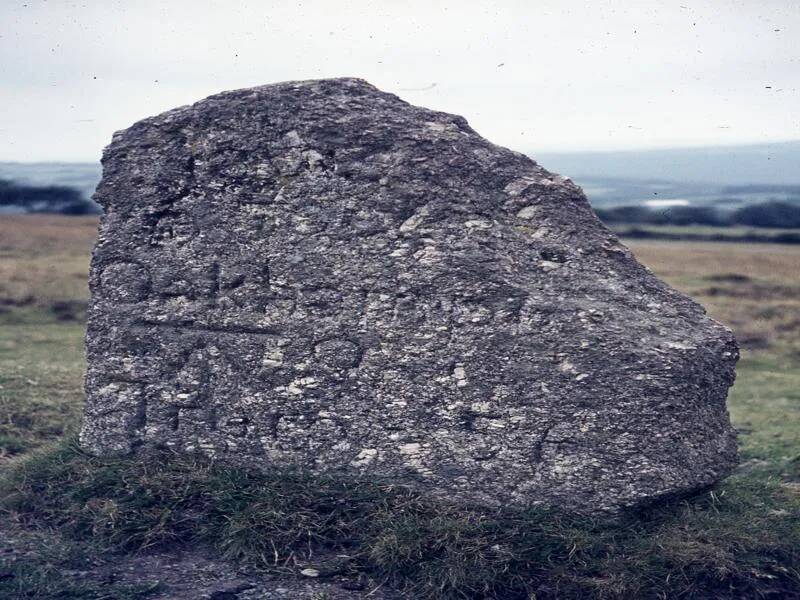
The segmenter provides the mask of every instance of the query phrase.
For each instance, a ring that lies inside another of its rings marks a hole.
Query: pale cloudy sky
[[[800,2],[796,0],[560,1],[543,0],[478,2],[325,0],[310,1],[110,0],[84,1],[0,0],[0,161],[96,160],[114,132],[144,117],[200,99],[215,92],[285,80],[357,75],[416,104],[464,115],[481,134],[498,143],[531,153],[570,150],[600,150],[750,143],[800,139]]]

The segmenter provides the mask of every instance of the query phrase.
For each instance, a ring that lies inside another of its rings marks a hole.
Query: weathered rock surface
[[[86,417],[81,439],[86,450],[103,455],[124,455],[145,447],[166,446],[251,466],[294,465],[320,472],[342,472],[411,483],[455,499],[491,504],[547,503],[582,511],[611,511],[702,488],[722,478],[735,465],[735,438],[724,403],[738,354],[731,332],[705,316],[703,308],[658,280],[596,219],[579,187],[522,155],[486,142],[460,117],[415,107],[356,78],[286,83],[223,93],[142,121],[115,135],[103,158],[104,172],[96,197],[105,210],[91,269]]]

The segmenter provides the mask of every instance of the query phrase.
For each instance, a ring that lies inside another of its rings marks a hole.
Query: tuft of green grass
[[[609,522],[539,510],[487,510],[449,503],[405,488],[349,479],[313,476],[296,471],[263,472],[232,468],[199,458],[164,454],[147,456],[145,460],[95,458],[82,453],[72,441],[19,460],[0,481],[0,514],[26,527],[48,527],[73,540],[84,540],[111,552],[170,549],[184,545],[210,545],[223,556],[266,567],[314,564],[315,556],[344,556],[338,570],[385,580],[411,597],[443,598],[687,598],[800,597],[800,492],[780,480],[763,477],[737,477],[714,492]]]
[[[82,393],[84,358],[82,340],[84,328],[81,323],[55,323],[48,321],[26,324],[4,324],[0,315],[0,465],[5,458],[21,454],[43,443],[57,439],[77,425],[82,409]]]

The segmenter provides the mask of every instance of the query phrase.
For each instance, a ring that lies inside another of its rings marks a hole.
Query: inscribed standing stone
[[[139,122],[114,137],[103,158],[104,172],[96,197],[105,210],[91,267],[86,417],[80,441],[88,451],[101,455],[126,455],[144,448],[167,447],[249,466],[294,465],[316,472],[354,474],[412,484],[455,499],[492,505],[543,503],[585,512],[612,511],[707,487],[726,475],[735,463],[735,438],[724,403],[739,352],[730,331],[706,316],[701,306],[659,281],[597,220],[579,187],[520,154],[494,145],[477,135],[461,117],[416,107],[355,78],[277,84],[223,93]]]

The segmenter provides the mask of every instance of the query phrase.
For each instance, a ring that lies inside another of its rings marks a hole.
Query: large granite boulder
[[[103,158],[104,172],[96,197],[105,210],[91,268],[86,416],[81,438],[84,449],[99,455],[123,455],[157,447],[203,453],[231,463],[252,466],[293,465],[315,472],[354,474],[416,485],[450,498],[486,504],[549,504],[587,512],[617,510],[708,487],[729,472],[735,462],[735,436],[724,404],[738,354],[731,332],[705,315],[702,307],[658,280],[597,220],[581,190],[569,180],[550,173],[524,155],[490,144],[460,117],[413,106],[356,78],[284,83],[223,93],[139,122],[114,137]]]

